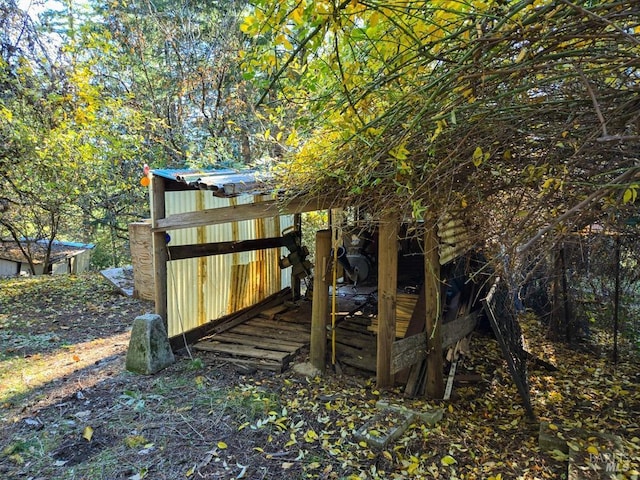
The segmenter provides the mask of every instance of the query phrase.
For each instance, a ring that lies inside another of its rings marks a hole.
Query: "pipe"
[[[345,248],[343,246],[339,246],[337,250],[337,260],[349,274],[353,274],[354,270],[349,261],[347,257],[347,253]]]

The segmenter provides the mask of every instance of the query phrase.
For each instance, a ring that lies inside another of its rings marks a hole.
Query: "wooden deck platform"
[[[214,353],[218,359],[239,365],[253,366],[257,368],[277,372],[283,371],[294,357],[303,349],[309,345],[310,339],[310,302],[300,302],[295,305],[288,305],[284,304],[261,311],[257,315],[227,329],[219,328],[217,332],[202,339],[194,345],[195,349]]]
[[[209,333],[194,344],[194,349],[210,352],[219,360],[239,365],[277,372],[282,372],[299,353],[309,348],[311,325],[311,301],[302,300],[294,304],[287,302],[255,309],[249,317],[232,318],[211,328]],[[336,357],[341,364],[368,371],[375,371],[376,333],[371,331],[371,318],[364,315],[353,316],[353,311],[365,302],[368,292],[353,292],[353,288],[339,290],[338,313],[336,320]],[[327,327],[327,334],[329,362],[331,353],[331,328]]]

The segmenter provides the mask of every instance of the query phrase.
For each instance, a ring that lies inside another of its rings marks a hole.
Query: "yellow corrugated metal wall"
[[[167,282],[168,308],[168,335],[174,336],[254,303],[290,285],[290,268],[282,272],[278,266],[278,260],[284,253],[277,249],[264,250],[173,261],[168,262]],[[280,236],[280,232],[293,224],[293,215],[272,218],[260,219],[170,231],[170,246],[211,243]],[[261,197],[243,196],[230,199],[214,197],[210,191],[165,192],[166,215],[261,201]]]

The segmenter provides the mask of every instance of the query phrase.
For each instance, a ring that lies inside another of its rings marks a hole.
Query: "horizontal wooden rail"
[[[283,237],[269,237],[271,238],[256,239],[240,241],[233,241],[212,243],[171,246],[168,247],[170,261],[192,258],[244,252],[281,247],[285,245]]]

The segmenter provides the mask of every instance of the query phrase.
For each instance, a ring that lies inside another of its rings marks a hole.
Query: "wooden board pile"
[[[396,338],[404,338],[409,325],[410,320],[418,300],[418,295],[414,294],[398,293],[396,297]],[[378,328],[378,318],[373,318],[369,327],[369,330],[377,334]]]
[[[290,294],[290,290],[286,289],[253,306],[212,325],[204,337],[194,345],[195,349],[214,353],[217,359],[239,366],[281,372],[285,369],[298,352],[309,345],[310,337],[310,320],[309,313],[303,304],[291,304],[286,301]]]

